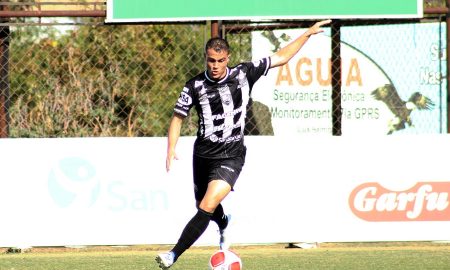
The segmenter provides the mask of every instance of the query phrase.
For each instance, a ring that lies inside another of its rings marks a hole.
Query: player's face
[[[208,74],[211,78],[215,80],[219,80],[225,77],[226,75],[228,62],[229,60],[229,55],[227,51],[223,50],[222,49],[219,53],[213,49],[208,49],[206,52],[206,56],[207,70]]]

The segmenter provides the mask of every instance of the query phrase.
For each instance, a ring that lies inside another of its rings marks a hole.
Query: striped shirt
[[[194,106],[199,117],[197,137],[194,147],[194,154],[201,157],[210,158],[222,158],[235,157],[240,155],[244,148],[244,127],[247,107],[253,85],[262,75],[266,75],[270,66],[270,58],[268,57],[257,61],[242,63],[234,67],[227,68],[227,72],[225,77],[219,81],[215,81],[209,77],[206,71],[194,77],[186,83],[178,99],[174,109],[175,113],[182,117],[188,116],[190,109]]]

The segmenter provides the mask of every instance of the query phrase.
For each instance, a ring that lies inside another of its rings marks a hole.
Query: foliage
[[[424,7],[445,7],[446,5],[446,0],[424,0]]]
[[[175,102],[186,80],[201,71],[203,66],[204,25],[141,25],[137,26],[110,25],[106,26],[81,26],[64,33],[58,31],[53,27],[29,27],[13,29],[10,48],[11,75],[10,137],[134,136],[165,136]],[[195,129],[191,120],[182,133],[193,134]]]

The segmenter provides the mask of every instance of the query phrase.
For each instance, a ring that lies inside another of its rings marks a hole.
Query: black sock
[[[172,250],[175,255],[175,260],[177,260],[179,256],[191,246],[201,236],[208,226],[212,216],[212,214],[202,210],[198,208],[198,211],[194,217],[188,222],[183,231],[176,245]]]
[[[224,212],[223,208],[221,204],[219,204],[215,210],[212,216],[211,220],[212,220],[218,224],[219,229],[225,229],[228,223],[228,220]]]

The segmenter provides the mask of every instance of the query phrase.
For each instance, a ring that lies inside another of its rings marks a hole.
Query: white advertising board
[[[284,138],[273,136],[247,137],[248,154],[246,164],[233,193],[223,202],[226,210],[234,215],[230,231],[233,243],[246,243],[382,241],[450,240],[450,208],[449,204],[450,178],[445,155],[450,151],[450,137],[443,135],[423,136],[386,136],[374,138],[311,136]],[[0,141],[0,205],[2,221],[0,225],[0,246],[45,246],[167,244],[176,242],[185,224],[195,213],[191,172],[192,137],[181,137],[178,146],[178,159],[170,173],[165,172],[166,138],[5,139]],[[217,226],[212,223],[196,245],[217,245]]]

